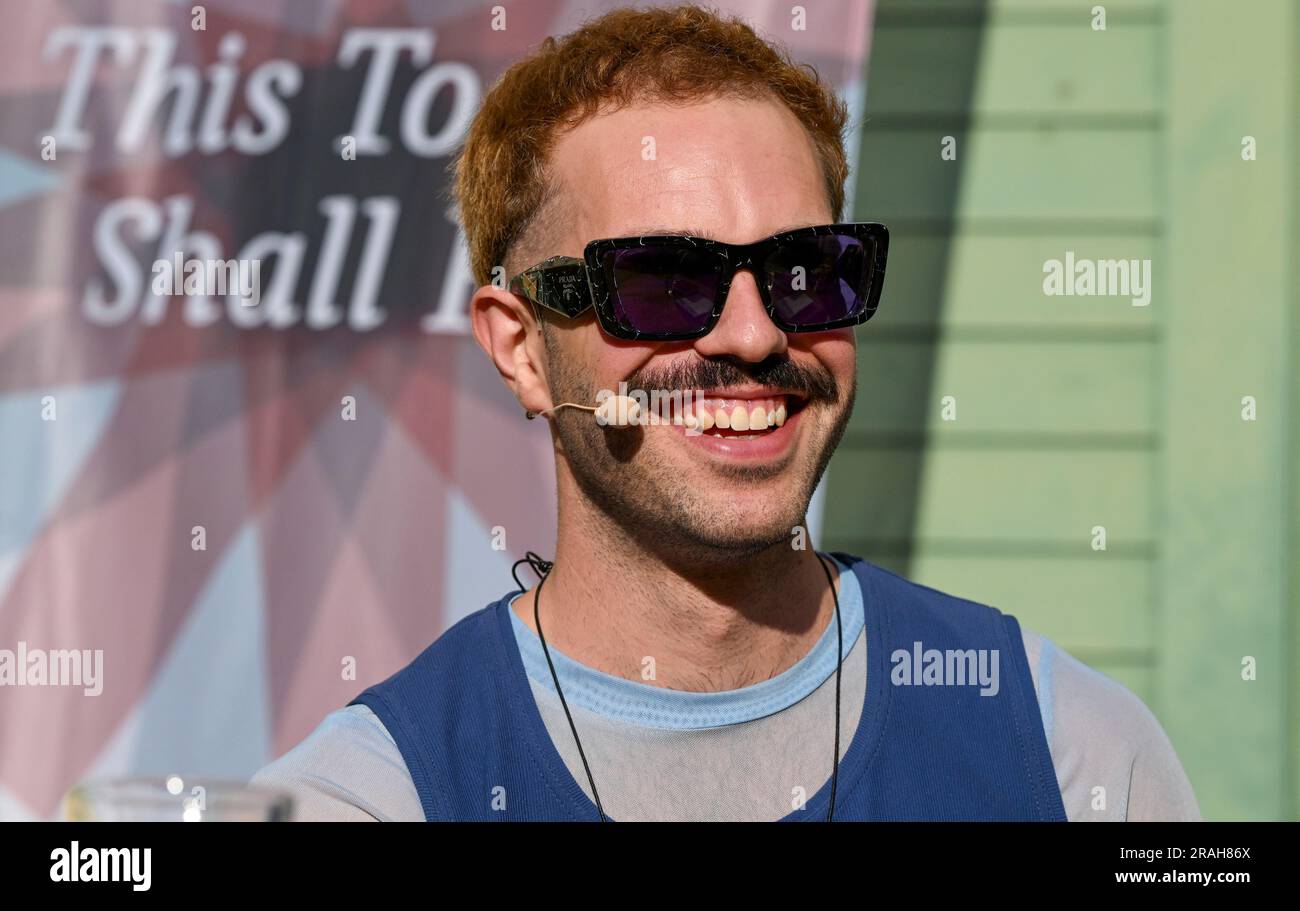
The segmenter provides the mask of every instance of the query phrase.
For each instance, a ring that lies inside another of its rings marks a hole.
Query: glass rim
[[[135,806],[148,807],[175,807],[196,796],[191,793],[192,786],[204,787],[204,801],[208,808],[251,809],[292,803],[292,795],[286,790],[251,784],[238,779],[213,776],[191,776],[152,775],[107,777],[79,782],[68,791],[65,800],[75,800],[93,803],[100,800],[127,799]],[[183,790],[173,794],[166,785],[173,776],[181,778]]]

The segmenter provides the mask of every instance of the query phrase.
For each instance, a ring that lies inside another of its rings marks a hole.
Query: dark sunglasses
[[[733,277],[743,267],[753,271],[764,307],[775,324],[787,333],[823,331],[861,324],[874,314],[881,296],[888,243],[888,228],[875,222],[807,227],[784,232],[750,244],[736,245],[692,236],[662,235],[596,240],[586,244],[583,259],[556,255],[512,278],[508,290],[571,319],[594,306],[601,327],[609,336],[629,340],[670,341],[699,338],[710,333],[720,318]]]

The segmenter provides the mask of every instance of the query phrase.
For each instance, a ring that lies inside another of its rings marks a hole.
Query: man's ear
[[[545,347],[539,322],[529,302],[503,289],[490,284],[478,288],[471,301],[470,310],[471,328],[476,341],[493,362],[502,378],[526,410],[540,412],[552,406],[544,368]]]

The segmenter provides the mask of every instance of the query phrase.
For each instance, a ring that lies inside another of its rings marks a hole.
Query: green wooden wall
[[[824,536],[830,546],[855,551],[920,582],[998,606],[1137,693],[1157,714],[1179,752],[1207,818],[1296,819],[1300,744],[1300,591],[1290,568],[1300,556],[1300,430],[1297,426],[1300,286],[1297,173],[1300,169],[1300,4],[1297,0],[1068,2],[1061,0],[883,0],[877,11],[867,83],[867,113],[856,180],[855,218],[884,221],[891,229],[890,263],[880,312],[859,332],[859,396],[851,428],[828,473]],[[1133,306],[1129,297],[1049,297],[1043,293],[1043,264],[1068,252],[1081,259],[1150,259],[1153,278],[1150,306]],[[1256,397],[1257,421],[1240,419],[1245,395]],[[1243,136],[1256,137],[1257,160],[1242,161]],[[1255,681],[1241,679],[1246,655],[1258,664]],[[956,160],[940,156],[944,136],[956,140]],[[1092,28],[1096,5],[1106,7],[1106,30]],[[1095,526],[1106,528],[1106,550],[1093,549]],[[955,420],[945,420],[944,397],[955,400]]]

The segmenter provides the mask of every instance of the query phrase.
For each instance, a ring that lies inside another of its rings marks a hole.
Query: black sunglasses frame
[[[549,310],[573,319],[593,307],[604,333],[623,340],[674,341],[697,339],[710,333],[720,319],[735,272],[743,268],[753,270],[765,310],[776,325],[787,333],[817,332],[859,325],[875,314],[881,296],[888,246],[888,229],[880,223],[843,223],[790,230],[749,244],[738,245],[687,235],[655,235],[595,240],[585,246],[583,259],[563,256],[552,257],[520,273],[511,280],[509,290]],[[601,260],[608,251],[635,246],[662,246],[703,250],[716,254],[722,267],[712,309],[707,323],[699,330],[680,333],[645,333],[619,320],[614,310],[609,284]],[[818,324],[795,325],[781,319],[771,298],[771,277],[762,278],[762,265],[770,254],[784,243],[825,235],[850,236],[870,244],[871,272],[864,309],[851,317]]]

